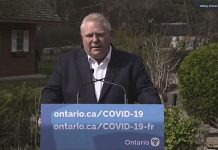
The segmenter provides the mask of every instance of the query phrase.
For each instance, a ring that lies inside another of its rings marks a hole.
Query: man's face
[[[104,27],[101,22],[96,22],[91,21],[93,22],[86,22],[84,25],[83,31],[82,31],[81,35],[83,43],[84,48],[87,54],[98,61],[99,62],[100,62],[106,57],[108,53],[110,48],[110,44],[111,40],[109,31],[107,31]]]

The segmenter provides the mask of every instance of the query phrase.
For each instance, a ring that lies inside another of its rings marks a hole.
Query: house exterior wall
[[[0,37],[1,35],[0,42],[0,77],[13,76],[20,75],[33,74],[35,71],[35,44],[35,24],[12,23],[0,23]],[[27,52],[13,52],[11,51],[12,47],[12,30],[28,30],[29,32],[29,51]]]

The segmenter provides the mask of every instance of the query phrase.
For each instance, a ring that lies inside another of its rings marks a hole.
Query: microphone
[[[94,82],[92,83],[100,81],[101,82],[106,83],[111,85],[116,86],[122,89],[124,93],[124,104],[128,104],[128,101],[126,91],[124,87],[122,85],[115,83],[107,81],[104,80],[107,78],[98,79],[94,78],[93,73],[94,73],[94,69],[92,67],[91,69],[91,73],[94,80],[93,79]]]

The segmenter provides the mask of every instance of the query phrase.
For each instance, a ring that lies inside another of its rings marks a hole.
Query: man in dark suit
[[[111,43],[111,34],[110,36],[111,27],[109,22],[103,15],[96,13],[92,13],[84,18],[81,25],[81,35],[83,43],[83,47],[79,49],[61,55],[54,71],[48,83],[47,87],[44,88],[42,92],[42,103],[96,103],[115,104],[132,103],[136,102],[153,104],[154,103],[160,103],[160,99],[156,90],[153,86],[143,64],[143,60],[138,56],[122,51],[116,49]],[[127,100],[125,100],[124,94],[126,93]]]

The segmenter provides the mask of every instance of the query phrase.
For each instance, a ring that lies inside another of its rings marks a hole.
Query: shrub
[[[200,125],[198,120],[192,117],[187,117],[185,118],[183,114],[181,109],[175,107],[172,109],[166,110],[165,113],[165,149],[168,150],[173,150],[178,149],[176,150],[183,149],[181,150],[187,149],[185,150],[191,149],[195,149],[198,143],[197,138],[197,137],[199,134],[200,133],[199,126]]]
[[[47,75],[51,75],[53,71],[54,66],[56,62],[54,61],[41,61],[39,64],[39,73],[41,73]]]
[[[38,140],[37,134],[37,129],[34,123],[30,121],[32,115],[35,115],[37,110],[38,110],[38,102],[36,102],[36,100],[38,96],[36,93],[36,89],[29,87],[24,84],[21,84],[23,85],[11,86],[0,90],[0,120],[2,120],[0,126],[0,149],[25,149],[23,148],[31,149],[35,149],[36,143]]]
[[[182,98],[182,102],[185,109],[190,115],[195,116],[205,122],[217,122],[218,116],[218,86],[217,88],[218,82],[218,44],[211,44],[201,48],[195,51],[186,57],[182,63],[178,73],[179,83],[179,87]]]

